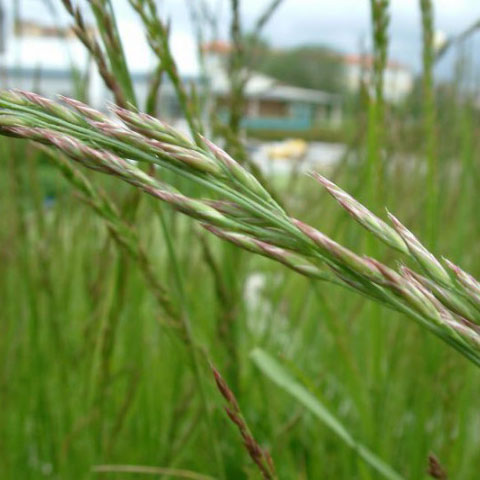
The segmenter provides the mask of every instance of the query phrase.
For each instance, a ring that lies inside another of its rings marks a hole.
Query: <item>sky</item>
[[[304,44],[318,44],[327,45],[346,53],[358,53],[370,45],[369,0],[284,0],[264,30],[264,37],[275,47],[288,47]],[[389,57],[406,65],[416,72],[421,64],[421,38],[419,0],[391,0],[389,35],[390,36]],[[196,45],[188,6],[198,4],[198,0],[157,0],[160,12],[171,19],[172,31],[171,41],[173,52],[179,60],[181,69],[187,74],[194,74],[198,69],[196,58]],[[459,34],[480,17],[480,0],[434,0],[435,29],[448,36]],[[124,36],[124,42],[131,58],[138,63],[149,61],[148,47],[143,39],[138,20],[126,0],[112,0],[117,13],[117,19]],[[16,2],[24,17],[51,24],[51,17],[45,5],[49,2],[61,13],[60,0],[2,0],[9,9]],[[241,0],[242,21],[246,29],[251,28],[257,17],[272,0]],[[229,0],[204,0],[212,6],[217,15],[220,35],[226,38],[228,26]],[[81,4],[86,4],[86,0],[76,1]],[[449,69],[452,65],[446,65],[443,69]]]

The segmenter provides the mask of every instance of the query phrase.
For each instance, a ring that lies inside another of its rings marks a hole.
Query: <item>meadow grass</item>
[[[81,170],[82,180],[71,181],[79,171],[61,169],[44,150],[16,140],[2,138],[0,180],[0,295],[2,330],[0,341],[0,466],[4,478],[138,478],[127,465],[141,466],[163,478],[261,478],[262,473],[242,445],[242,437],[222,410],[223,400],[216,387],[209,363],[213,363],[227,381],[257,443],[273,457],[277,478],[383,478],[344,437],[336,435],[317,408],[323,405],[357,442],[370,450],[404,478],[425,478],[429,456],[432,451],[452,478],[475,478],[480,460],[478,437],[480,419],[476,405],[480,387],[477,368],[455,351],[399,314],[329,283],[312,281],[264,257],[239,253],[238,249],[200,231],[193,221],[148,196],[132,201],[132,187],[112,178]],[[437,174],[442,193],[435,203],[434,227],[425,227],[431,192],[426,186],[432,177],[420,167],[424,146],[416,145],[417,164],[393,160],[381,167],[389,197],[371,196],[362,175],[365,152],[378,127],[371,118],[366,136],[333,178],[382,218],[385,205],[423,238],[436,231],[434,254],[443,255],[477,276],[480,272],[478,249],[479,220],[476,210],[478,131],[473,112],[461,98],[453,97],[448,111],[438,115],[437,126],[445,135],[439,135]],[[314,180],[300,176],[293,192],[277,186],[290,215],[314,225],[343,245],[393,264],[394,254],[377,244],[366,244],[366,235]],[[203,188],[163,171],[161,179],[191,197],[205,196]],[[389,141],[390,158],[405,154],[402,142],[396,142],[384,131],[379,142]],[[116,94],[128,89],[128,79],[120,56],[114,62],[123,82]],[[279,364],[283,375],[269,376],[265,355]],[[261,279],[261,289],[246,295],[255,278]],[[170,311],[158,296],[159,287],[174,310]],[[104,29],[102,39],[114,38],[116,33]],[[383,112],[400,123],[394,112]],[[314,397],[314,407],[304,399]]]
[[[6,477],[38,478],[40,469],[82,479],[93,465],[102,463],[177,466],[211,474],[211,450],[202,446],[212,433],[204,428],[192,376],[184,346],[162,321],[155,299],[139,271],[131,267],[121,290],[114,288],[118,256],[123,254],[109,241],[105,223],[91,214],[91,210],[71,195],[69,187],[34,149],[10,142],[4,146],[22,152],[29,161],[3,170],[2,285],[5,334],[2,341],[3,371],[2,447]],[[449,470],[469,479],[479,458],[475,445],[478,417],[473,399],[478,393],[474,369],[463,359],[393,312],[381,318],[384,350],[380,371],[370,369],[369,331],[364,327],[369,308],[361,298],[324,284],[316,287],[289,271],[253,256],[240,274],[264,272],[267,281],[259,304],[244,303],[236,319],[238,381],[235,394],[258,438],[270,448],[280,478],[317,477],[354,478],[362,468],[355,456],[288,396],[260,375],[249,359],[249,351],[259,346],[290,364],[312,383],[315,392],[356,436],[408,478],[422,476],[429,451],[434,451]],[[190,221],[177,222],[176,244],[186,284],[196,338],[217,365],[229,365],[230,351],[221,351],[215,313],[218,308],[212,276],[203,263],[199,237],[183,235],[191,230]],[[361,232],[345,221],[345,216],[311,181],[301,179],[304,201],[297,214],[353,245]],[[168,255],[151,201],[142,204],[135,227],[164,282],[169,285]],[[112,380],[108,385],[98,384],[99,344],[106,315],[121,293],[124,297],[112,353]],[[227,478],[236,478],[247,463],[234,433],[226,427],[221,411],[215,410],[215,424],[226,461]],[[57,198],[49,208],[42,207],[43,221],[35,212],[35,183],[41,170],[51,185],[56,185]],[[415,215],[415,195],[397,205],[411,225],[422,225],[422,215]],[[474,252],[452,259],[476,272],[473,225],[468,237]],[[449,228],[439,243],[445,252],[457,243],[458,230]],[[104,179],[104,188],[116,198],[128,192]],[[397,177],[395,194],[404,199],[405,184]],[[208,395],[210,404],[220,405],[211,384]],[[423,190],[406,175],[409,189]],[[458,196],[454,182],[446,199]],[[320,206],[312,212],[311,203]],[[10,192],[15,187],[22,195]]]

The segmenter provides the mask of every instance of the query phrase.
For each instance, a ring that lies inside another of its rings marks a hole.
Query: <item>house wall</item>
[[[252,129],[277,130],[307,130],[313,127],[314,110],[313,106],[305,103],[291,103],[283,102],[285,104],[280,107],[282,102],[275,103],[264,103],[263,114],[260,107],[258,111],[258,115],[244,117],[242,124],[244,127]]]
[[[402,101],[412,90],[414,81],[411,72],[403,68],[398,68],[388,67],[384,73],[384,95],[386,100],[395,103]],[[371,69],[362,67],[360,64],[349,64],[345,70],[345,83],[347,88],[351,91],[358,91],[363,80],[369,84],[371,81]]]
[[[286,104],[286,115],[283,107],[280,111],[281,115],[263,115],[259,108],[254,109],[251,103],[248,104],[247,115],[243,118],[242,126],[252,129],[265,130],[285,130],[300,131],[309,130],[317,126],[338,126],[341,122],[342,115],[340,105],[333,105],[328,104],[322,105],[311,104],[303,102],[291,102]],[[270,114],[275,111],[269,110]]]
[[[284,101],[272,100],[262,100],[264,99],[258,101],[258,116],[265,117],[286,117],[289,113],[289,107],[288,103]]]
[[[392,102],[400,102],[412,91],[414,80],[413,82],[413,77],[410,72],[402,69],[390,69],[385,72],[384,81],[385,97]]]

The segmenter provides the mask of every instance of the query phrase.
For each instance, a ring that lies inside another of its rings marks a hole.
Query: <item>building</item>
[[[103,83],[86,49],[77,39],[69,27],[56,27],[29,21],[18,21],[14,23],[7,12],[3,38],[4,48],[0,55],[0,83],[2,88],[17,88],[34,91],[53,98],[56,94],[62,94],[68,96],[76,96],[81,88],[95,108],[105,105],[105,101],[111,99],[110,93]],[[144,55],[136,62],[142,65],[142,69],[134,68],[132,77],[135,83],[135,89],[140,99],[146,98],[151,68],[153,62]]]
[[[384,96],[387,101],[393,103],[398,103],[405,99],[412,90],[414,83],[414,78],[412,73],[409,68],[395,61],[388,61],[384,73]],[[360,88],[362,84],[369,85],[371,81],[373,66],[373,57],[366,55],[361,56],[357,55],[348,55],[344,57],[345,71],[345,85],[347,89],[352,92],[357,92]]]
[[[249,72],[244,94],[246,102],[242,125],[247,128],[257,130],[270,130],[303,131],[312,129],[316,127],[336,126],[341,122],[342,114],[342,96],[318,90],[302,88],[285,84],[269,76],[255,72]],[[211,93],[219,109],[220,116],[226,116],[228,106],[230,86],[226,65],[230,51],[229,45],[223,42],[214,42],[203,47],[206,67]]]
[[[16,88],[34,91],[48,97],[53,98],[58,94],[77,97],[81,91],[93,107],[104,110],[108,101],[113,99],[111,93],[105,85],[84,45],[76,38],[71,28],[64,26],[53,26],[27,20],[14,22],[11,10],[3,9],[2,38],[3,49],[0,49],[0,88]],[[139,105],[144,106],[149,91],[152,75],[157,63],[155,58],[146,42],[144,33],[139,25],[128,23],[120,25],[122,37],[136,40],[123,42],[125,53],[131,74],[135,92]],[[159,103],[161,112],[169,121],[178,118],[180,111],[172,85],[165,81],[160,90]],[[190,82],[200,81],[196,74],[186,73],[183,67],[185,59],[181,58],[180,70],[185,81]],[[94,26],[88,27],[94,32]]]
[[[51,98],[59,94],[76,97],[82,93],[93,107],[103,109],[112,97],[111,92],[107,89],[86,49],[76,37],[68,26],[52,26],[30,21],[13,22],[11,12],[6,10],[3,32],[4,49],[0,53],[0,88],[17,88],[34,91]],[[245,88],[246,104],[242,126],[251,129],[294,131],[307,131],[319,126],[332,126],[340,123],[342,115],[342,100],[341,96],[317,90],[301,88],[284,84],[273,78],[251,71]],[[217,106],[220,118],[227,118],[230,86],[226,65],[230,51],[230,45],[216,41],[205,48],[205,73],[201,73],[199,68],[191,68],[193,63],[191,55],[193,48],[172,50],[179,63],[179,70],[184,80],[197,86],[200,92],[207,91],[211,101]],[[121,37],[130,40],[123,43],[139,106],[144,106],[148,94],[152,73],[158,63],[145,40],[145,36],[140,26],[135,27],[133,23],[120,24]],[[180,120],[182,113],[173,87],[165,77],[161,87],[159,101],[161,115],[170,121]]]

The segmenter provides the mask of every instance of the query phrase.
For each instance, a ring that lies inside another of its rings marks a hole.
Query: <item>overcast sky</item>
[[[303,44],[322,44],[331,46],[347,53],[358,53],[362,45],[368,45],[370,35],[369,0],[285,0],[263,32],[273,46],[286,47]],[[391,20],[389,30],[390,40],[389,57],[410,66],[413,70],[418,70],[421,60],[421,39],[419,5],[418,0],[391,0]],[[182,64],[195,70],[195,42],[187,6],[194,4],[198,0],[157,0],[161,12],[172,19],[172,41],[175,53],[182,58]],[[434,0],[436,29],[448,35],[458,34],[480,17],[480,0]],[[147,48],[142,40],[136,17],[126,0],[112,0],[117,12],[119,23],[125,33],[125,41],[129,43],[132,50]],[[45,4],[49,2],[61,11],[60,0],[3,0],[11,9],[14,1],[21,7],[22,16],[48,22],[49,16]],[[271,0],[241,0],[244,27],[251,26],[260,13]],[[219,25],[224,25],[222,34],[226,36],[226,25],[228,25],[228,0],[207,0],[215,9],[220,19]],[[87,0],[80,0],[80,4],[85,4]]]

